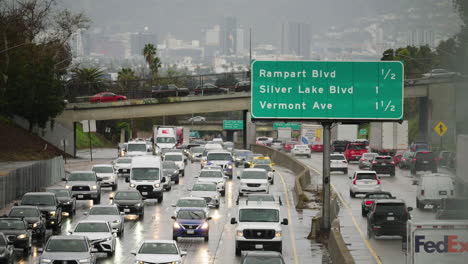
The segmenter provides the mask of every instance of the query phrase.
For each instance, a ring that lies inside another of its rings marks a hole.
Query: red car
[[[300,143],[297,141],[290,141],[286,143],[283,148],[286,152],[291,152],[291,151],[294,147],[296,145]]]
[[[405,151],[398,151],[393,158],[393,160],[396,166],[397,165],[400,163],[400,162],[402,158],[403,152]]]
[[[360,158],[363,154],[368,152],[367,148],[365,143],[349,143],[346,147],[344,154],[345,156],[348,161],[359,160]]]
[[[311,146],[311,151],[316,152],[323,152],[323,144],[318,142],[314,142]]]
[[[103,92],[90,97],[90,102],[92,103],[107,102],[120,101],[127,100],[127,98],[126,96],[118,95],[115,94],[110,92]]]

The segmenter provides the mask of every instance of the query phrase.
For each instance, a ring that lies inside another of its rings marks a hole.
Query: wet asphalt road
[[[191,187],[195,180],[192,175],[200,170],[200,165],[189,161],[186,170],[186,176],[181,178],[179,185],[173,185],[171,191],[164,193],[164,200],[161,205],[154,200],[145,200],[145,216],[142,220],[132,216],[127,216],[125,220],[125,231],[123,237],[117,238],[115,257],[109,258],[104,254],[98,254],[98,263],[134,263],[134,256],[130,254],[144,239],[171,239],[173,221],[170,217],[174,214],[172,204],[180,197],[188,195],[187,188]],[[275,183],[270,189],[270,193],[282,197],[284,214],[289,215],[290,225],[283,227],[283,255],[287,263],[328,263],[328,257],[326,251],[321,244],[316,244],[306,238],[310,230],[310,220],[317,212],[312,210],[297,212],[294,208],[294,203],[292,199],[292,192],[294,177],[291,172],[278,167],[275,177]],[[178,239],[179,248],[188,252],[183,263],[220,263],[227,264],[240,262],[240,257],[235,256],[235,243],[234,236],[235,226],[230,224],[230,219],[236,207],[235,202],[237,195],[237,181],[234,176],[234,180],[228,180],[226,196],[221,198],[221,204],[219,209],[211,209],[210,215],[214,218],[210,224],[210,242],[205,242],[201,239]],[[92,201],[77,201],[77,213],[73,219],[67,217],[62,227],[61,234],[65,234],[80,220],[85,218],[84,214],[92,205]],[[43,245],[39,242],[35,242],[31,256],[22,256],[20,250],[17,254],[17,263],[38,263],[40,254],[36,251]],[[110,150],[103,153],[96,153],[94,164],[99,163],[109,164],[112,159],[105,156],[114,156],[116,151]],[[101,204],[110,203],[109,197],[113,194],[110,188],[102,188]],[[118,189],[128,189],[128,183],[124,183],[124,178],[120,176]],[[78,169],[90,169],[91,163],[84,162],[82,166],[74,167]],[[48,237],[52,232],[48,230]],[[288,195],[284,194],[287,189]],[[290,203],[287,206],[286,200]]]

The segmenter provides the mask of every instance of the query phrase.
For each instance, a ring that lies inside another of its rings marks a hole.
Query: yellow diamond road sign
[[[434,127],[434,131],[440,136],[443,136],[448,130],[447,126],[441,121]]]

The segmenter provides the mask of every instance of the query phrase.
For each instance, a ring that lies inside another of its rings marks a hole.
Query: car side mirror
[[[408,207],[407,209],[409,212],[414,210],[413,209],[412,207]]]
[[[286,218],[285,217],[281,223],[283,225],[288,225],[288,219]]]
[[[272,168],[272,172],[275,172],[277,170],[273,169]]]
[[[226,176],[223,176],[224,179],[228,179],[230,177]]]
[[[70,230],[69,229],[68,233],[71,234],[74,232]]]
[[[130,182],[129,177],[125,177],[125,182],[128,183]]]
[[[164,176],[161,180],[162,183],[165,183],[166,182],[166,178]]]
[[[176,204],[174,203],[170,206],[175,207],[176,207]]]
[[[171,216],[171,219],[176,220],[176,217],[175,216]]]
[[[100,251],[98,249],[93,247],[91,250],[92,253],[97,253]]]
[[[39,253],[43,253],[44,249],[42,248],[38,248],[37,251]],[[8,244],[10,244],[10,242],[13,243],[13,241],[8,241]]]
[[[237,222],[235,218],[231,218],[231,219],[230,223],[233,224],[237,224]]]
[[[64,177],[63,176],[62,181],[66,181],[68,180]]]
[[[113,200],[115,198],[113,197],[109,197],[110,200]]]
[[[351,176],[348,177],[351,181],[352,177]]]
[[[240,176],[237,176],[237,179],[240,179]]]
[[[130,253],[135,256],[136,256],[137,252],[136,254],[136,251],[131,251]]]
[[[15,202],[14,205],[17,206],[19,205],[18,202]]]
[[[207,217],[206,219],[207,221],[212,220],[212,217]]]
[[[187,251],[181,251],[180,254],[182,256],[186,256],[187,255]]]
[[[101,178],[97,178],[97,182],[102,182],[104,180]]]
[[[144,202],[147,198],[142,196],[141,200],[142,199]]]
[[[199,178],[199,176],[200,175],[196,174],[195,173],[194,178]]]
[[[190,191],[188,192],[192,191],[192,188],[187,188],[187,191]]]

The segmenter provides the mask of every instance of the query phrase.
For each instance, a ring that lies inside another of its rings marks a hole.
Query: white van
[[[448,175],[440,173],[433,173],[421,176],[417,190],[416,205],[417,209],[418,208],[424,209],[425,205],[429,204],[434,205],[438,205],[443,198],[449,198],[454,197],[454,188],[453,179]]]
[[[132,158],[132,162],[130,176],[126,180],[129,184],[130,188],[138,190],[143,197],[150,198],[154,198],[158,199],[159,204],[163,201],[163,185],[166,180],[163,176],[160,157],[154,156],[140,156]]]

